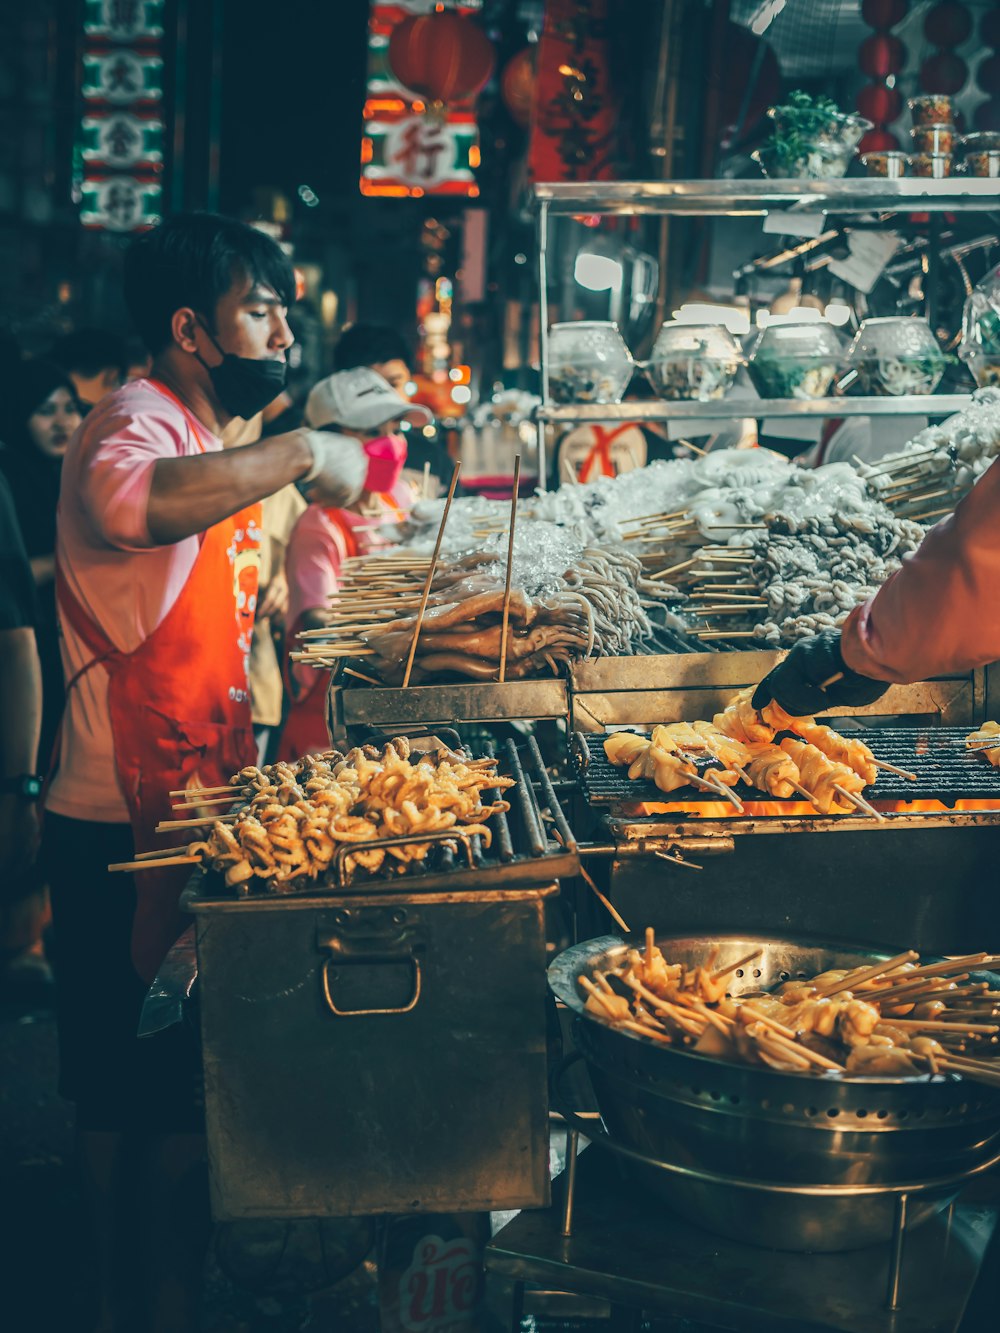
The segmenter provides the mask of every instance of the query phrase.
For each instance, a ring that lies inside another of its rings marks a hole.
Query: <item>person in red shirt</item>
[[[250,419],[284,387],[295,273],[277,243],[248,225],[210,214],[175,215],[131,244],[125,263],[125,298],[134,322],[153,356],[151,373],[102,398],[70,440],[63,463],[56,541],[56,586],[67,694],[58,768],[47,795],[42,854],[51,887],[61,1092],[76,1102],[78,1157],[92,1224],[102,1333],[140,1326],[152,1333],[194,1331],[206,1229],[194,1206],[208,1201],[191,1183],[205,1152],[196,1088],[200,1063],[191,1033],[182,1025],[140,1040],[136,1031],[148,984],[185,923],[178,907],[185,867],[115,876],[107,866],[164,845],[155,825],[173,812],[170,791],[221,784],[255,756],[246,670],[256,603],[261,499],[292,482],[322,505],[352,504],[367,486],[368,460],[359,441],[302,429],[236,450],[223,451],[221,432],[235,418]]]
[[[312,503],[300,517],[292,532],[286,554],[286,571],[289,588],[288,649],[295,649],[297,632],[326,624],[332,594],[338,590],[342,562],[349,557],[378,550],[390,544],[382,526],[397,523],[413,507],[413,491],[401,476],[407,457],[407,439],[397,431],[401,420],[423,425],[432,419],[429,410],[419,405],[406,405],[396,390],[373,369],[361,367],[329,375],[313,388],[306,403],[305,419],[312,427],[361,441],[373,459],[368,487],[353,505],[339,508]],[[292,701],[278,754],[292,760],[330,745],[326,722],[327,673],[288,660],[287,680]]]

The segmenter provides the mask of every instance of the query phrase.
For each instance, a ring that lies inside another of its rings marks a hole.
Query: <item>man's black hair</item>
[[[218,301],[238,282],[252,281],[272,290],[287,307],[294,303],[296,286],[293,265],[274,240],[245,222],[209,213],[181,213],[171,217],[133,242],[126,253],[124,269],[124,298],[136,329],[154,356],[171,343],[171,318],[178,309],[188,306],[203,316],[213,331]]]
[[[381,325],[357,323],[345,329],[334,348],[333,358],[334,370],[338,372],[359,367],[369,367],[399,359],[409,366],[411,358],[410,350],[402,336],[390,327]]]
[[[49,351],[48,358],[68,372],[74,372],[88,379],[112,368],[118,371],[122,381],[126,378],[129,364],[126,339],[116,333],[96,328],[82,328],[68,334],[58,340]]]

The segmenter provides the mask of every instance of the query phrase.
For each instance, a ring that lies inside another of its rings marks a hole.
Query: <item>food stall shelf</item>
[[[331,713],[336,725],[335,734],[343,728],[372,727],[384,730],[421,725],[484,722],[519,719],[565,718],[569,711],[566,683],[560,679],[421,686],[401,688],[342,689],[334,684],[331,688]]]
[[[551,423],[574,423],[624,421],[633,422],[679,420],[717,420],[750,417],[754,418],[884,416],[947,416],[961,411],[972,402],[971,394],[942,394],[940,395],[831,397],[805,400],[791,399],[725,398],[704,403],[682,400],[672,402],[654,401],[605,404],[548,405],[538,408],[538,420]]]
[[[891,181],[878,178],[847,178],[828,180],[787,179],[652,181],[624,181],[537,183],[533,191],[535,203],[545,206],[552,215],[680,213],[729,216],[763,214],[771,210],[837,214],[907,211],[929,212],[980,211],[1000,208],[995,180],[953,177],[944,179],[907,178]]]

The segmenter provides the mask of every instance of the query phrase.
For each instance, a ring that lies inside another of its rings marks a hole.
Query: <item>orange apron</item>
[[[314,753],[327,749],[330,743],[326,712],[328,679],[325,673],[319,670],[314,671],[314,679],[305,690],[297,679],[293,685],[290,669],[290,659],[286,658],[286,687],[292,702],[283,729],[279,751],[279,759],[293,761],[308,753]],[[342,510],[334,508],[325,508],[325,514],[341,535],[347,560],[360,553],[358,540],[353,531],[340,517]],[[404,511],[389,493],[378,493],[379,500],[399,518],[405,517]],[[287,637],[289,649],[293,648],[301,623],[290,627]]]
[[[180,595],[160,625],[131,653],[118,650],[78,603],[57,564],[56,583],[58,602],[73,629],[94,655],[67,685],[67,693],[84,673],[99,662],[109,674],[108,699],[117,774],[127,804],[137,852],[165,845],[155,834],[156,823],[172,816],[170,791],[225,783],[243,766],[256,761],[249,700],[248,661],[257,599],[261,506],[256,502],[208,529],[201,537],[200,552]],[[177,902],[189,872],[186,867],[136,872],[137,903],[131,943],[133,965],[149,982],[185,924]],[[199,422],[167,388],[155,382],[154,387],[184,411],[202,453],[205,447]]]

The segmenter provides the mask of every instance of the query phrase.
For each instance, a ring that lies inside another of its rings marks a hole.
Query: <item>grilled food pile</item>
[[[472,760],[447,750],[411,756],[408,740],[397,737],[381,750],[371,746],[306,756],[296,763],[244,768],[232,778],[234,801],[243,800],[239,809],[215,821],[207,838],[189,844],[188,853],[225,876],[226,885],[248,892],[251,886],[278,893],[296,891],[328,870],[342,844],[353,848],[346,861],[373,874],[404,874],[412,862],[424,860],[436,843],[425,842],[379,847],[379,839],[455,831],[456,839],[445,844],[457,849],[457,835],[479,835],[488,847],[491,836],[486,820],[510,806],[499,794],[514,785],[513,779],[497,775],[495,758]],[[484,805],[483,792],[493,795]]]
[[[751,703],[752,688],[740,692],[711,722],[699,721],[654,726],[648,737],[629,732],[615,732],[605,738],[604,751],[611,764],[626,768],[632,780],[651,780],[664,793],[689,785],[712,791],[738,805],[732,789],[739,781],[781,800],[799,794],[823,814],[846,813],[859,808],[876,815],[860,795],[877,777],[878,762],[862,741],[846,737],[808,717],[791,717],[774,702],[758,713]],[[781,732],[793,733],[776,742]]]
[[[1000,1048],[997,1043],[1000,997],[984,983],[971,984],[969,971],[988,968],[1000,960],[984,953],[922,966],[914,950],[865,968],[826,971],[812,978],[788,980],[772,992],[729,993],[735,974],[742,977],[762,950],[714,971],[717,946],[697,968],[669,962],[655,943],[654,931],[648,928],[644,949],[629,949],[620,967],[577,978],[590,1014],[644,1039],[738,1062],[766,1065],[783,1072],[880,1077],[905,1077],[946,1072],[1000,1087]]]

